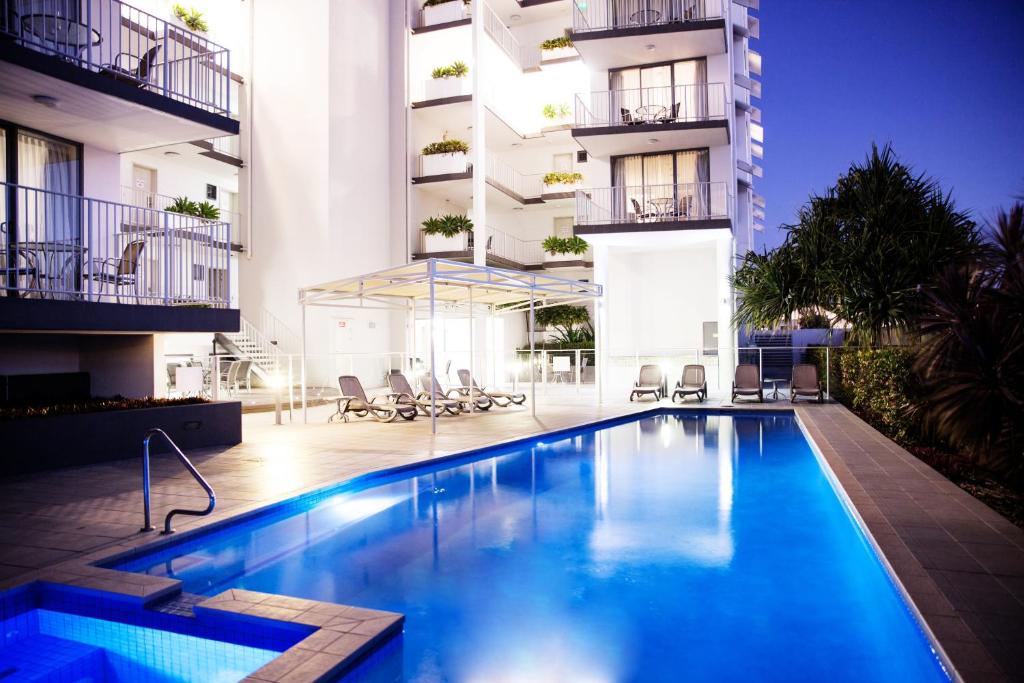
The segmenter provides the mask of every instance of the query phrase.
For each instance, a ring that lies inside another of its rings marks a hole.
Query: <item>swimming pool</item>
[[[480,454],[473,460],[452,461],[368,479],[311,501],[296,502],[250,520],[117,564],[117,568],[181,579],[186,591],[210,595],[235,587],[405,613],[405,634],[368,664],[410,681],[605,681],[799,679],[927,681],[947,679],[941,663],[859,527],[841,501],[791,414],[660,414]]]

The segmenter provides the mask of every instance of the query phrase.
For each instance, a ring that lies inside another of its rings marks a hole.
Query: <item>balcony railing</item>
[[[725,90],[723,83],[699,84],[578,93],[575,100],[575,127],[598,127],[632,125],[648,123],[679,123],[726,119]]]
[[[698,21],[723,17],[722,0],[573,0],[573,30],[578,33],[611,29],[632,28]]]
[[[486,178],[492,184],[503,188],[523,198],[539,197],[543,192],[543,174],[523,174],[508,164],[488,153],[486,160]]]
[[[146,191],[126,186],[121,186],[121,202],[134,206],[164,211],[175,201],[174,197]],[[232,228],[232,233],[236,239],[240,236],[241,224],[241,214],[221,208],[220,207],[218,220],[229,223]]]
[[[195,33],[118,0],[38,0],[32,3],[21,0],[0,0],[0,35],[31,49],[54,56],[66,62],[140,89],[147,90],[202,109],[227,116],[230,112],[230,54],[227,49]]]
[[[640,224],[729,218],[727,184],[723,182],[703,182],[682,184],[626,186],[580,190],[576,192],[576,225]]]
[[[499,230],[487,227],[487,251],[488,255],[504,259],[523,266],[538,265],[544,262],[544,254],[540,241],[525,241]],[[470,233],[463,233],[451,238],[427,235],[421,231],[419,254],[425,254],[473,251],[474,245],[474,235]]]
[[[524,70],[529,70],[540,66],[541,54],[539,47],[535,45],[523,45],[519,42],[497,14],[487,5],[483,3],[484,30],[507,55],[511,58],[514,63]]]
[[[7,296],[102,302],[223,307],[229,306],[231,226],[226,222],[208,220],[174,213],[0,182],[0,287]]]

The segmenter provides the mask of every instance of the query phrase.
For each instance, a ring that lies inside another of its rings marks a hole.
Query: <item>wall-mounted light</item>
[[[31,99],[38,104],[40,104],[49,108],[56,108],[58,104],[58,99],[52,96],[41,94],[36,94],[31,96]]]

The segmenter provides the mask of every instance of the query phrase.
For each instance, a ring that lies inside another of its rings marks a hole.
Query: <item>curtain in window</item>
[[[681,121],[703,120],[707,118],[709,109],[707,98],[707,65],[704,59],[677,62],[673,66],[673,72],[675,84],[675,95],[674,118]]]
[[[30,189],[18,191],[18,237],[21,242],[78,242],[80,238],[79,209],[77,196],[78,188],[78,152],[75,146],[28,133],[18,132],[18,185]]]
[[[632,122],[635,116],[635,110],[639,105],[640,72],[638,68],[611,72],[610,77],[610,84],[608,121],[615,124],[619,124]]]
[[[708,150],[689,150],[676,153],[676,165],[680,216],[684,218],[706,217],[708,213],[709,199],[709,178],[710,174]]]

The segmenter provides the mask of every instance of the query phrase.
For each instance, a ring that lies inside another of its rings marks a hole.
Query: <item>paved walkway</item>
[[[959,671],[968,680],[1024,680],[1024,533],[837,405],[805,405],[797,411],[909,594]],[[550,397],[534,420],[528,409],[516,408],[439,420],[439,434],[431,436],[429,420],[383,425],[369,421],[326,425],[330,407],[310,409],[310,425],[274,426],[272,413],[245,415],[245,442],[237,447],[190,454],[218,492],[217,512],[206,518],[177,518],[178,531],[194,528],[371,471],[429,459],[487,445],[647,409],[653,404],[614,403],[596,407],[578,399]],[[156,540],[158,535],[137,533],[141,522],[140,469],[138,459],[50,473],[0,480],[0,583],[17,584],[59,567],[63,569]],[[154,462],[154,520],[157,524],[170,507],[204,507],[206,498],[175,461],[157,456]],[[782,402],[749,408],[790,408]]]

